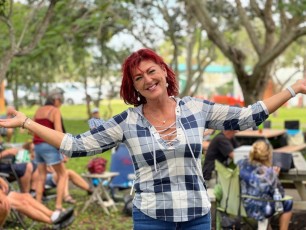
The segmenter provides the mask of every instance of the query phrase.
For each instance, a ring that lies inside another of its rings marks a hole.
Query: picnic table
[[[280,180],[285,182],[288,181],[292,182],[297,190],[301,200],[306,202],[306,188],[304,183],[306,182],[306,161],[304,157],[301,153],[302,152],[294,152],[290,153],[292,154],[294,164],[294,168],[291,169],[287,172],[281,172],[279,176]],[[277,150],[275,153],[277,154]]]
[[[282,153],[286,152],[292,155],[293,162],[295,167],[286,171],[281,171],[279,177],[281,182],[284,186],[288,184],[293,185],[297,192],[300,197],[300,200],[294,200],[294,209],[301,210],[306,210],[306,189],[305,185],[306,181],[306,161],[302,153],[298,151],[291,152],[292,149],[300,149],[306,146],[287,146],[283,148],[274,149],[273,154],[278,154],[278,151]],[[234,151],[234,162],[237,163],[240,159],[244,159],[249,157],[249,153],[251,149],[251,145],[246,145],[238,147]]]
[[[269,141],[272,144],[273,148],[278,148],[283,147],[283,140],[285,133],[286,135],[286,130],[268,129],[264,129],[262,130],[247,130],[241,131],[236,133],[235,136],[238,142],[242,145],[251,145],[257,140],[261,139],[265,139]]]

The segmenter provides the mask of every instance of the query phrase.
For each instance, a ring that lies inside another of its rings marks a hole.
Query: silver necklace
[[[147,113],[150,117],[156,121],[158,121],[158,122],[163,124],[161,125],[165,125],[165,124],[169,119],[169,118],[164,120],[160,120],[156,118],[150,113],[147,112]],[[172,108],[172,105],[171,106]],[[144,107],[143,108],[144,110]],[[144,111],[143,112],[144,114]]]
[[[153,114],[148,113],[149,116],[153,119],[159,122],[160,123],[162,123],[164,125],[168,120],[169,119],[164,120],[160,121],[162,120],[159,120],[152,115]]]

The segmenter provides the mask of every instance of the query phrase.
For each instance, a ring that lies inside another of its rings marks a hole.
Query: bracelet
[[[29,118],[30,117],[26,117],[26,118],[22,124],[21,128],[22,127],[24,130],[25,128],[25,124]]]
[[[291,97],[295,97],[296,95],[295,91],[293,90],[291,86],[288,86],[287,89],[290,93],[291,95]]]

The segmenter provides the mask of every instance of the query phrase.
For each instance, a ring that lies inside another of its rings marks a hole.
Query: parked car
[[[86,102],[86,94],[85,89],[82,83],[76,82],[70,83],[72,82],[64,82],[60,83],[52,84],[51,89],[52,89],[56,87],[61,88],[64,92],[64,96],[65,100],[64,103],[71,104],[69,105],[78,104],[85,104]],[[98,96],[99,88],[94,86],[89,86],[91,87],[87,87],[87,93],[90,97],[93,100],[97,100]]]
[[[51,90],[54,88],[59,88],[63,90],[64,92],[64,103],[71,105],[78,104],[83,104],[86,102],[85,97],[86,97],[85,92],[83,89],[72,83],[58,83],[53,85],[52,86],[50,90]]]
[[[21,86],[18,86],[18,92],[17,90],[18,98],[19,102],[23,105],[30,105],[39,104],[41,95],[37,86],[33,85],[31,87],[27,87],[23,85],[19,85]]]
[[[4,93],[4,97],[6,105],[14,105],[14,100],[13,91],[10,89],[5,89]]]

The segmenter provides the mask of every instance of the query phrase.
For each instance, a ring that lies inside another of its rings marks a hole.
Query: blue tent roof
[[[233,73],[233,70],[232,66],[213,65],[210,65],[206,67],[205,72],[208,73]],[[179,64],[179,71],[182,72],[186,71],[186,65],[184,64]],[[196,68],[195,66],[194,68]]]

